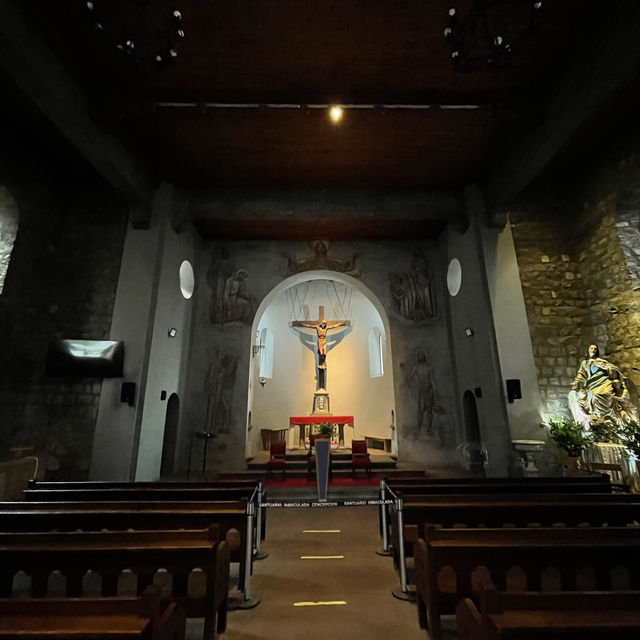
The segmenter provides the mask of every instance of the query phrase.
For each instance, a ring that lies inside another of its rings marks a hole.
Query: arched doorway
[[[466,390],[463,396],[463,410],[465,434],[465,441],[462,446],[465,465],[470,470],[475,472],[484,474],[486,459],[486,454],[484,445],[481,440],[481,437],[476,400],[474,393],[470,390]]]
[[[296,434],[288,433],[289,417],[310,415],[314,409],[314,396],[324,382],[329,398],[329,411],[334,415],[354,416],[354,428],[343,427],[343,445],[348,448],[352,439],[363,439],[367,436],[396,444],[389,418],[395,406],[388,319],[383,307],[372,292],[354,277],[330,271],[311,271],[292,276],[281,283],[266,296],[257,310],[252,329],[252,356],[250,366],[247,415],[252,414],[251,424],[247,424],[246,455],[250,458],[262,448],[261,428],[284,429],[289,444],[293,449],[297,444]],[[292,322],[319,320],[320,306],[327,321],[346,321],[347,326],[327,332],[326,370],[321,371],[317,345],[317,330],[309,327],[293,327]]]
[[[179,416],[179,399],[177,394],[173,393],[168,399],[165,420],[160,473],[161,477],[167,477],[172,475],[174,471],[175,458]]]

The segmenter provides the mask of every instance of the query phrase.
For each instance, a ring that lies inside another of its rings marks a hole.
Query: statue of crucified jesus
[[[346,327],[350,326],[350,321],[346,320],[336,320],[328,321],[324,319],[324,306],[319,306],[319,315],[318,320],[312,321],[292,321],[291,327],[299,327],[312,328],[316,330],[317,336],[318,369],[320,374],[322,370],[326,370],[326,357],[328,349],[327,340],[327,335],[328,331],[341,327]],[[318,375],[318,388],[324,388],[324,375]]]

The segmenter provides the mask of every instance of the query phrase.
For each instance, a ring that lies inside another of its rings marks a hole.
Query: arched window
[[[263,328],[260,334],[259,344],[260,346],[260,356],[259,373],[260,377],[268,378],[269,379],[273,377],[274,338],[273,332],[267,328]]]
[[[385,342],[384,335],[378,327],[374,327],[369,332],[368,340],[369,352],[369,357],[370,377],[380,377],[384,375],[384,360]]]
[[[17,234],[19,221],[19,212],[17,204],[10,192],[5,186],[0,186],[0,294],[2,293],[7,272]]]

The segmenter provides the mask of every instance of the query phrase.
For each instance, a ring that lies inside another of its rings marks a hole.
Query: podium
[[[327,500],[328,488],[328,483],[330,468],[330,440],[327,438],[317,438],[315,441],[316,469],[316,473],[318,497],[318,502],[324,502]]]

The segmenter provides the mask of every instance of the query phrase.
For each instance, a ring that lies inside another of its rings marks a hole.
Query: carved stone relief
[[[324,241],[315,241],[310,244],[314,252],[313,256],[307,258],[297,259],[284,255],[285,262],[282,271],[284,277],[288,277],[295,274],[307,271],[316,270],[329,270],[347,274],[356,278],[360,277],[361,273],[357,271],[356,262],[358,255],[354,254],[350,259],[343,260],[333,257],[328,254],[328,244]]]
[[[427,267],[425,257],[417,251],[413,257],[411,266],[408,271],[390,274],[390,291],[394,311],[404,319],[412,321],[419,322],[433,318],[436,314],[436,307],[431,276]]]
[[[231,351],[225,351],[221,355],[217,354],[210,366],[204,384],[204,390],[208,397],[207,405],[206,432],[220,434],[229,432],[231,425],[232,394],[235,382],[238,358],[237,352]]]
[[[212,261],[207,273],[207,281],[212,291],[209,317],[212,324],[217,325],[233,322],[250,323],[254,313],[254,302],[247,290],[246,282],[249,275],[247,269],[237,269],[227,247],[222,247],[212,255]]]
[[[444,418],[446,411],[438,402],[432,370],[427,360],[426,350],[418,349],[415,353],[415,360],[408,362],[404,362],[400,364],[404,374],[404,383],[406,387],[410,388],[415,399],[415,419],[409,422],[407,429],[415,438],[434,437],[439,437],[443,446],[448,446],[448,426]]]

